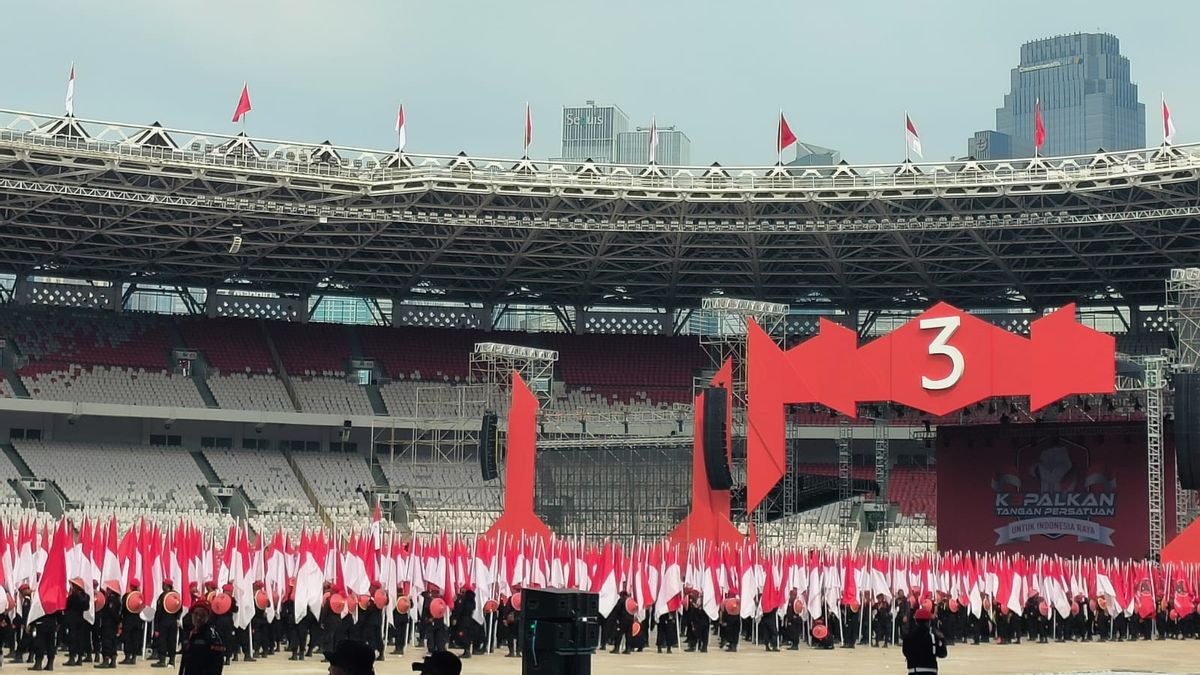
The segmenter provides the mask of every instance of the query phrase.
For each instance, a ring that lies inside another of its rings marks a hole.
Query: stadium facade
[[[649,472],[633,487],[618,474],[633,460],[670,472],[688,439],[691,390],[720,361],[693,354],[702,346],[726,351],[749,316],[773,321],[780,342],[813,335],[821,318],[851,325],[866,339],[942,299],[1019,334],[1048,309],[1079,301],[1084,320],[1118,334],[1124,350],[1153,356],[1172,341],[1162,288],[1171,270],[1199,256],[1200,149],[1187,145],[1016,162],[962,162],[808,167],[672,167],[414,155],[7,112],[0,115],[0,200],[7,236],[0,252],[3,300],[29,330],[7,340],[2,368],[13,394],[0,399],[11,434],[67,441],[112,436],[126,443],[271,448],[279,452],[350,451],[417,464],[471,457],[478,440],[474,415],[498,399],[475,391],[474,344],[506,341],[560,355],[541,423],[545,450],[590,449],[610,504],[654,505],[656,529],[676,523],[680,504],[653,496],[665,477]],[[919,416],[877,407],[868,416],[888,414],[895,422],[842,429],[825,409],[798,410],[788,438],[824,458],[866,469],[881,446],[912,468],[927,460]],[[1051,412],[1059,421],[1095,412],[1150,418],[1145,390],[1127,398],[1069,400]],[[772,507],[774,515],[791,513],[829,482],[805,480],[799,451]],[[326,298],[362,298],[373,325],[349,328],[316,323]],[[995,401],[956,413],[953,420],[1029,416],[1019,401]],[[162,323],[124,311],[149,294],[172,298],[159,306],[185,315]],[[547,480],[570,486],[584,481],[576,467],[546,462]],[[85,327],[59,337],[69,350],[29,338],[75,320]],[[495,334],[505,318],[513,316],[548,333]],[[628,509],[607,519],[632,534],[638,512]],[[541,506],[572,514],[566,491]],[[651,367],[691,353],[665,377]],[[158,382],[149,403],[133,379]],[[364,478],[366,488],[387,491],[388,483]],[[680,338],[688,325],[706,334]],[[504,370],[493,360],[488,378]]]

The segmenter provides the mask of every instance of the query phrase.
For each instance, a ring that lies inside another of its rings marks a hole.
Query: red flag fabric
[[[68,530],[67,520],[63,519],[59,523],[47,550],[47,558],[38,587],[38,594],[27,618],[31,623],[38,617],[65,610],[67,592],[67,571],[66,558],[67,548],[72,546],[72,535]]]
[[[248,87],[246,83],[244,83],[240,96],[232,121],[236,123],[240,121],[246,113],[252,110],[251,102],[248,91]]]
[[[777,136],[778,145],[777,150],[780,152],[797,142],[797,138],[790,128],[784,116],[781,111],[779,121],[779,126]]]
[[[1035,149],[1040,151],[1046,140],[1046,132],[1040,106],[1040,98],[1035,100]]]

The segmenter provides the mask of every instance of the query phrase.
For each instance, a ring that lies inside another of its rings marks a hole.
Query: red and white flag
[[[74,64],[71,64],[71,74],[67,78],[67,97],[66,106],[68,115],[74,115]],[[1164,105],[1163,110],[1167,109]]]
[[[1169,109],[1163,97],[1162,102],[1163,132],[1163,139],[1165,143],[1172,143],[1176,130]]]
[[[905,131],[908,148],[919,157],[923,157],[921,142],[916,127],[906,112],[905,117],[905,123],[906,127]]]
[[[652,123],[650,128],[649,137],[648,164],[653,164],[656,162],[656,158],[658,145],[658,134],[656,126],[656,121],[654,117],[652,117]]]
[[[528,149],[532,141],[532,132],[531,109],[527,101],[525,108],[524,148],[525,152],[525,156],[528,156]]]
[[[402,152],[404,150],[406,143],[406,131],[405,116],[403,104],[399,105],[395,126],[395,131],[398,138],[398,150]]]
[[[1040,97],[1035,100],[1035,151],[1040,151],[1046,140],[1046,132],[1040,106]]]
[[[797,142],[797,138],[790,128],[781,110],[779,117],[779,121],[777,135],[777,152],[780,153],[784,150]]]
[[[244,83],[235,112],[233,116],[232,121],[236,123],[242,120],[245,114],[252,109],[247,83]]]

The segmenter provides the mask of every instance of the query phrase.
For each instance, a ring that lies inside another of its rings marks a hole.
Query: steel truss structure
[[[1176,344],[1176,357],[1173,372],[1197,372],[1200,368],[1200,268],[1193,268],[1172,269],[1166,283],[1166,301],[1165,310],[1175,330]],[[1197,492],[1176,486],[1176,531],[1180,532],[1197,517]]]
[[[1200,147],[1184,146],[1035,160],[823,167],[642,167],[406,154],[58,117],[0,110],[0,220],[6,235],[0,250],[0,271],[209,289],[252,287],[304,298],[334,287],[342,293],[396,300],[422,298],[488,304],[524,302],[564,308],[612,305],[689,309],[716,292],[812,309],[850,311],[917,306],[944,299],[967,309],[1021,306],[1041,309],[1088,297],[1134,306],[1159,303],[1162,277],[1200,253]],[[234,236],[242,237],[239,250],[230,252]]]
[[[558,356],[557,351],[490,342],[476,343],[470,357],[470,371],[472,379],[483,384],[487,393],[488,408],[492,410],[507,409],[506,393],[511,389],[513,372],[518,373],[543,406],[549,399],[551,394],[549,385]]]
[[[552,527],[558,531],[629,540],[636,538],[658,539],[669,533],[688,513],[691,487],[691,447],[639,447],[614,443],[606,447],[585,449],[539,449],[534,510]]]

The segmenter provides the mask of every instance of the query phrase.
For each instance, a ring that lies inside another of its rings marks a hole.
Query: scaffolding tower
[[[1200,371],[1200,268],[1171,269],[1166,284],[1166,304],[1164,309],[1171,324],[1174,328],[1176,340],[1175,357],[1172,372],[1194,373]],[[1197,491],[1176,486],[1176,532],[1182,532],[1197,516]],[[1178,478],[1178,466],[1175,474]]]
[[[700,335],[700,343],[708,354],[713,372],[720,368],[727,360],[731,362],[731,402],[733,423],[732,444],[732,468],[735,476],[745,476],[746,406],[746,348],[749,322],[753,321],[782,348],[786,346],[786,328],[789,306],[785,304],[757,301],[721,296],[703,298],[700,311],[701,324],[704,328]],[[748,517],[760,532],[768,514],[792,515],[795,510],[795,481],[789,469],[778,487],[772,490],[753,515]],[[707,386],[707,380],[695,382],[697,387]]]
[[[848,419],[843,417],[839,424],[837,445],[838,459],[838,500],[839,512],[838,545],[841,550],[847,550],[853,545],[855,528],[853,520],[852,485],[852,448],[853,432]]]
[[[498,410],[507,407],[505,393],[512,387],[512,373],[517,372],[537,397],[543,407],[550,401],[553,369],[558,359],[558,351],[491,342],[476,343],[470,357],[470,372],[472,380],[483,384],[486,389],[488,410]]]
[[[874,419],[874,465],[877,490],[873,500],[874,507],[883,512],[883,517],[877,522],[873,542],[875,550],[886,551],[888,544],[888,535],[889,523],[887,518],[888,500],[888,484],[890,472],[890,457],[889,420],[882,416]]]

